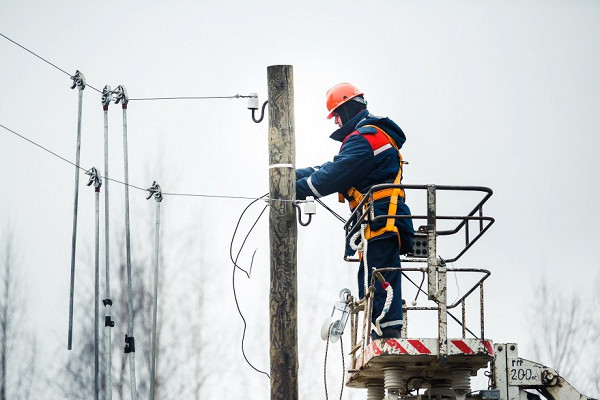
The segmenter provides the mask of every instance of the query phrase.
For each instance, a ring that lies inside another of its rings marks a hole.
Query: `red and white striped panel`
[[[438,341],[434,338],[426,338],[424,339],[394,339],[376,340],[371,343],[366,350],[366,354],[367,358],[380,355],[438,355]],[[488,355],[492,356],[494,354],[492,342],[486,340],[482,341],[478,339],[448,339],[448,355]]]
[[[448,352],[450,354],[458,354],[469,355],[480,354],[494,355],[494,351],[492,343],[488,340],[481,341],[477,339],[449,339],[448,342],[449,343]]]

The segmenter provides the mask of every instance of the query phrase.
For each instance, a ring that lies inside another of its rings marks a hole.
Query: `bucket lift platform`
[[[357,388],[368,387],[369,383],[382,377],[386,368],[401,366],[403,373],[407,377],[445,377],[452,380],[452,371],[458,371],[468,376],[476,375],[479,370],[487,367],[494,357],[493,343],[491,341],[468,338],[449,339],[448,351],[445,355],[445,363],[440,363],[440,357],[437,338],[415,339],[377,339],[367,345],[357,359],[352,369],[349,370],[348,386]]]
[[[447,268],[446,264],[457,260],[493,225],[494,219],[483,215],[483,205],[492,195],[491,188],[471,186],[398,185],[385,184],[373,187],[356,209],[345,226],[347,239],[351,237],[365,224],[387,216],[374,217],[372,192],[382,189],[400,187],[406,191],[426,191],[427,211],[425,215],[414,215],[410,216],[416,223],[425,221],[416,234],[412,253],[402,259],[402,267],[396,268],[405,273],[419,273],[428,278],[426,289],[417,289],[426,294],[433,306],[425,307],[403,304],[403,325],[401,338],[371,340],[372,325],[371,320],[375,279],[371,276],[371,285],[363,299],[349,298],[351,327],[351,359],[347,377],[347,386],[355,388],[367,388],[367,400],[383,400],[387,390],[387,399],[420,399],[419,390],[427,388],[425,398],[442,399],[465,399],[470,392],[470,378],[494,359],[494,344],[484,336],[484,321],[483,282],[491,273],[483,269],[461,269]],[[471,211],[462,215],[438,215],[436,211],[436,200],[438,191],[457,192],[473,192],[482,197]],[[408,334],[408,316],[417,311],[437,311],[437,337],[421,338],[411,338]],[[463,296],[450,305],[447,301],[447,276],[448,271],[474,273],[482,275]],[[464,234],[465,241],[454,258],[444,259],[437,256],[437,242],[440,237],[458,234]],[[466,299],[479,291],[479,305],[480,329],[477,335],[466,327]],[[462,337],[448,338],[448,315],[462,327]],[[458,318],[448,311],[456,308],[462,309],[462,317]],[[450,229],[440,230],[441,220],[452,225]],[[379,268],[374,271],[385,271],[393,268]],[[404,267],[409,263],[415,263],[416,267]],[[467,337],[467,331],[474,337]],[[357,261],[346,257],[347,261]]]

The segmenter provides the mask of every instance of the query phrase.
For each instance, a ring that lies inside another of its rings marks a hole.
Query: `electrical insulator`
[[[310,196],[307,196],[305,200],[306,200],[306,203],[304,203],[304,214],[307,215],[312,215],[316,214],[316,205],[314,201],[314,197]]]
[[[250,110],[258,110],[259,108],[259,102],[257,93],[251,93],[248,95],[252,96],[248,98],[248,104],[247,108]]]

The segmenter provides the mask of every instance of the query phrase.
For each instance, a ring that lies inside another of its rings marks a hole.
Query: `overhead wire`
[[[56,157],[66,162],[71,165],[76,167],[84,171],[86,171],[86,169],[67,159],[52,151],[45,147],[26,137],[9,128],[2,124],[0,124],[0,127],[10,132],[24,140],[38,147]]]
[[[9,41],[26,51],[58,70],[62,72],[68,76],[72,78],[74,76],[73,75],[41,56],[29,49],[12,39],[1,33],[0,34],[0,35]],[[93,89],[98,90],[96,89],[92,87]]]
[[[226,99],[249,98],[255,98],[257,95],[244,95],[237,94],[230,96],[187,96],[165,97],[156,97],[134,98],[130,98],[129,101],[142,101],[165,100],[193,100],[216,99]],[[76,75],[71,74],[45,58],[5,35],[0,33],[2,37],[24,50],[43,61],[54,68],[72,78]],[[85,86],[89,87],[102,95],[103,91],[86,82]]]
[[[303,202],[301,201],[286,199],[267,199],[263,196],[258,197],[229,195],[189,193],[162,192],[163,196],[201,197],[206,198],[233,199],[246,200],[255,200],[265,198],[265,200],[273,200],[297,202]],[[85,172],[87,169],[75,163],[44,146],[0,123],[0,127],[20,138],[30,143],[47,152],[53,156]],[[140,186],[122,181],[118,179],[100,175],[104,179],[110,181],[142,191],[147,193],[148,189]]]
[[[129,101],[145,101],[166,100],[194,100],[217,99],[226,99],[249,98],[255,98],[255,95],[244,95],[237,94],[230,96],[189,96],[167,97],[157,97],[135,98],[130,98]]]

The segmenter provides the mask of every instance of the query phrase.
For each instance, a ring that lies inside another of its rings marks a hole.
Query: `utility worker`
[[[351,211],[355,208],[372,186],[387,183],[399,184],[402,178],[402,160],[399,150],[407,139],[398,125],[388,118],[374,116],[369,113],[363,93],[353,85],[343,82],[331,88],[326,95],[326,104],[329,112],[328,119],[333,118],[335,123],[339,128],[330,135],[331,138],[342,143],[340,150],[333,160],[318,167],[311,167],[296,170],[296,198],[301,200],[309,196],[319,198],[336,192],[340,193],[340,201],[349,200]],[[412,248],[414,232],[411,218],[390,218],[377,221],[366,227],[365,236],[368,241],[367,252],[368,277],[371,277],[373,268],[400,267],[400,255],[406,253]],[[397,270],[383,273],[385,279],[392,287],[394,293],[390,309],[380,321],[382,333],[381,337],[400,337],[402,319],[401,272]],[[375,203],[374,210],[375,216],[394,215],[410,215],[410,211],[404,200],[404,193],[402,189],[388,189],[374,192]],[[373,324],[382,312],[386,298],[385,288],[376,281],[373,305]],[[359,297],[364,298],[364,261],[361,257],[358,275]],[[373,332],[372,337],[380,337]]]

